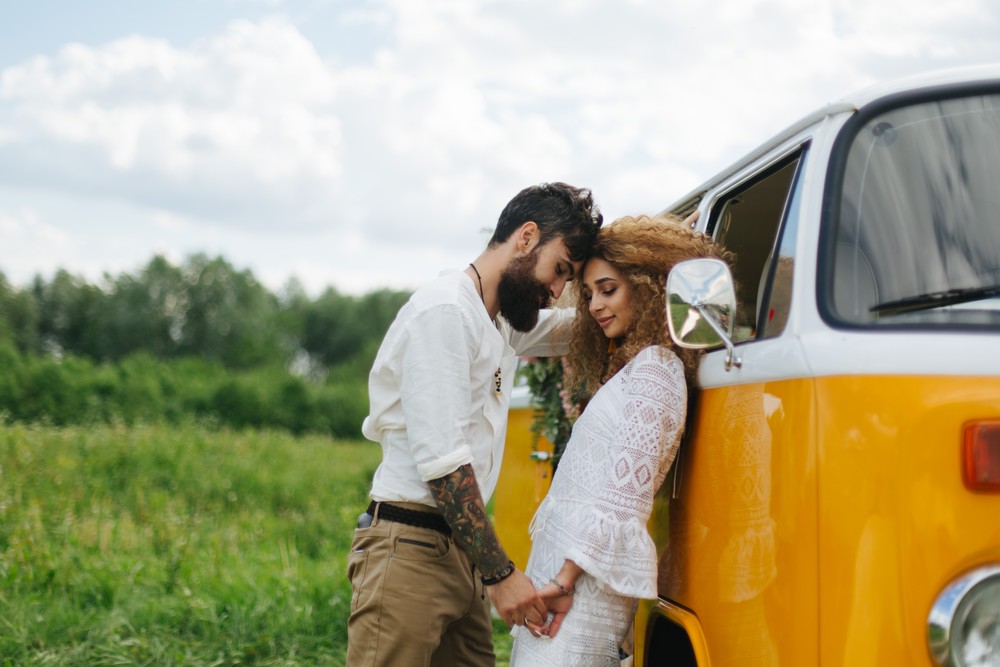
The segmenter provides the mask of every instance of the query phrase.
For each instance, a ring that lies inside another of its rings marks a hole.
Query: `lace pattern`
[[[587,571],[578,581],[573,605],[556,639],[537,639],[523,631],[516,631],[511,665],[618,665],[618,648],[628,629],[636,598],[656,598],[656,549],[646,527],[655,494],[673,462],[683,432],[687,400],[683,364],[668,348],[656,346],[644,349],[596,393],[576,423],[549,492],[536,513],[532,526],[532,549],[526,572],[537,587],[546,584],[568,558]]]

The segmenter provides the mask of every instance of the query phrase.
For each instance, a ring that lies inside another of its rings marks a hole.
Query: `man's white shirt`
[[[389,328],[369,376],[370,411],[361,428],[366,438],[381,443],[384,457],[374,476],[371,495],[374,500],[415,502],[435,507],[427,482],[444,476],[471,462],[485,503],[489,500],[496,486],[502,460],[513,377],[519,356],[561,356],[567,352],[568,326],[574,316],[573,309],[547,309],[540,312],[538,325],[529,333],[515,332],[502,317],[491,321],[472,279],[465,272],[449,271],[416,291]]]

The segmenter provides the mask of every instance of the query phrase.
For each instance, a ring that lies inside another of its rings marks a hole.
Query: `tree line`
[[[0,272],[0,419],[8,421],[38,421],[57,425],[116,422],[201,420],[235,427],[282,428],[297,433],[326,431],[337,437],[357,437],[367,409],[367,373],[384,333],[409,293],[382,289],[355,298],[330,287],[313,300],[294,279],[278,293],[272,293],[247,270],[238,270],[223,258],[195,254],[178,266],[157,255],[135,274],[106,275],[97,285],[59,269],[49,282],[37,275],[29,286],[15,288]]]

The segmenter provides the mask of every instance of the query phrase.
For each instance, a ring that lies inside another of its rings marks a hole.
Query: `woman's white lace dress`
[[[656,549],[646,527],[654,497],[675,458],[685,422],[687,393],[682,362],[667,347],[655,346],[644,349],[597,391],[576,423],[547,495],[539,507],[532,522],[532,546],[526,572],[538,588],[546,584],[569,558],[586,571],[577,581],[573,604],[555,638],[536,638],[523,628],[515,628],[511,667],[564,665],[573,666],[619,665],[619,648],[631,623],[637,598],[656,598]]]

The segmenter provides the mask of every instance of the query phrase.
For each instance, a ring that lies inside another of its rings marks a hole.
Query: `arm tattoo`
[[[474,472],[470,464],[466,464],[446,476],[429,482],[430,489],[437,505],[452,529],[455,540],[468,554],[485,577],[493,576],[507,566],[509,560],[486,513],[485,507]]]

